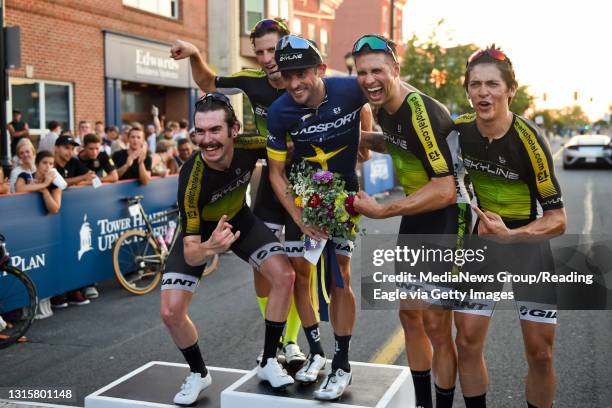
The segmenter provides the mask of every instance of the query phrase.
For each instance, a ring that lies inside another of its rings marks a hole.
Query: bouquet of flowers
[[[345,183],[339,175],[326,170],[317,170],[303,161],[293,167],[289,175],[289,188],[293,195],[296,206],[302,209],[302,220],[305,225],[316,226],[327,232],[331,236],[354,240],[357,233],[363,231],[357,226],[360,216],[353,207],[353,203],[355,196],[355,192],[346,192]]]

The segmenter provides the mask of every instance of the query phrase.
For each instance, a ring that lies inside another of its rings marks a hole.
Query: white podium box
[[[297,382],[282,391],[274,391],[267,382],[263,382],[257,377],[255,369],[221,393],[221,408],[277,408],[310,407],[357,408],[404,408],[415,407],[416,403],[411,373],[407,367],[351,362],[352,378],[352,383],[344,394],[338,401],[326,402],[315,400],[313,394],[325,377],[324,373],[320,373],[318,381],[314,384],[302,384]],[[332,365],[329,360],[325,372]]]
[[[154,407],[175,407],[172,401],[189,371],[189,365],[164,362],[153,361],[131,372],[99,390],[91,394],[85,398],[85,408],[131,408]],[[212,385],[200,395],[200,399],[192,407],[213,407],[217,408],[221,406],[220,395],[222,391],[242,378],[250,371],[212,367],[207,367],[213,377]]]

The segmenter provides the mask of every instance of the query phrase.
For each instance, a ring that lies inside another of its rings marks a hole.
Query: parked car
[[[593,134],[589,135],[580,135],[574,136],[564,145],[563,156],[563,168],[565,169],[585,164],[606,164],[612,167],[612,140],[610,136]]]

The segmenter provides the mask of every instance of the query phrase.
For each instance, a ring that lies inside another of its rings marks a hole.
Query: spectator
[[[100,137],[96,134],[89,134],[84,136],[84,144],[83,149],[78,156],[78,159],[91,171],[93,171],[102,182],[112,183],[118,181],[118,174],[114,164],[106,152],[101,151],[102,141]]]
[[[12,110],[13,117],[11,122],[7,124],[7,129],[10,135],[11,139],[11,155],[14,156],[16,152],[16,147],[18,143],[21,139],[29,137],[29,127],[27,123],[22,120],[22,115],[21,111],[17,110]]]
[[[113,143],[111,150],[111,156],[115,154],[118,151],[127,149],[128,141],[128,134],[132,126],[126,125],[122,125],[120,132],[118,133],[118,137]]]
[[[94,133],[101,139],[99,140],[104,140],[106,136],[105,131],[104,123],[101,121],[96,121],[94,127]]]
[[[61,136],[56,140],[55,149],[55,166],[60,175],[66,180],[68,186],[81,185],[91,185],[93,179],[96,177],[94,172],[87,169],[85,165],[74,156],[74,148],[79,146],[71,136]]]
[[[189,139],[182,139],[178,141],[178,145],[177,149],[178,153],[175,157],[175,160],[179,169],[182,167],[183,163],[187,161],[193,152],[193,146]]]
[[[61,124],[56,121],[50,121],[48,125],[50,131],[45,135],[44,135],[39,144],[38,148],[38,152],[43,151],[43,150],[48,151],[53,154],[55,146],[55,142],[62,132]]]
[[[147,142],[148,148],[151,153],[151,154],[156,153],[157,136],[158,136],[156,132],[155,125],[151,124],[149,124],[146,128],[145,137]]]
[[[84,135],[92,133],[92,129],[91,125],[88,121],[84,120],[83,120],[79,122],[78,128],[77,135],[74,140],[78,143],[78,146],[82,146]]]
[[[165,140],[172,141],[174,140],[174,132],[172,128],[168,127],[165,127],[163,132],[161,140]]]
[[[60,136],[68,136],[73,137],[73,133],[72,132],[70,129],[65,129],[61,131]]]
[[[112,147],[115,141],[118,140],[119,136],[119,128],[116,126],[110,126],[105,128],[106,137],[103,141],[103,145],[104,149],[109,156],[111,156],[113,152]]]
[[[179,129],[174,135],[174,140],[177,141],[179,140],[188,138],[189,133],[188,130],[188,121],[184,119],[182,119],[178,122],[179,128]]]
[[[178,167],[174,159],[175,153],[174,142],[164,140],[157,143],[157,153],[152,155],[152,175],[163,177],[173,174],[178,174]]]
[[[136,124],[130,130],[128,134],[128,146],[127,150],[121,150],[114,153],[112,158],[116,165],[120,180],[133,179],[138,179],[144,185],[149,184],[151,177],[151,173],[152,161],[151,156],[147,149],[147,145],[144,139],[144,133],[140,124]]]
[[[16,146],[16,152],[19,163],[10,173],[10,191],[14,193],[15,191],[15,184],[19,175],[22,173],[34,174],[36,170],[35,159],[36,153],[32,142],[27,138],[22,138]]]
[[[54,155],[47,151],[42,151],[37,154],[35,160],[36,171],[32,174],[25,172],[19,173],[15,186],[16,192],[41,192],[45,206],[50,214],[55,214],[59,212],[61,205],[61,198],[62,190],[52,183],[57,174],[53,171],[54,163]]]
[[[10,192],[10,183],[8,178],[4,176],[4,172],[2,166],[0,166],[0,195],[7,194]]]

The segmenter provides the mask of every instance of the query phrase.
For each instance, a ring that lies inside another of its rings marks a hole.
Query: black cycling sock
[[[304,327],[304,331],[310,348],[310,354],[318,354],[324,357],[324,352],[320,340],[320,335],[319,324],[317,323],[309,327]]]
[[[350,345],[351,335],[341,336],[334,334],[335,338],[335,353],[332,362],[332,370],[340,368],[346,372],[350,372],[350,367],[348,354]]]
[[[527,403],[528,408],[538,408],[537,406],[533,405],[530,403],[528,402],[530,401],[526,401]]]
[[[451,408],[453,404],[454,395],[455,387],[448,389],[444,389],[434,384],[435,388],[436,396],[436,408]]]
[[[431,370],[417,371],[411,370],[415,390],[416,400],[416,404],[418,408],[432,408],[433,406],[431,391]]]
[[[472,397],[466,397],[464,394],[464,399],[466,408],[486,408],[486,393],[481,395]]]
[[[282,335],[286,322],[275,322],[265,319],[265,339],[263,355],[261,363],[261,367],[264,367],[266,365],[268,358],[275,358],[279,341]]]
[[[193,345],[184,349],[180,349],[185,359],[190,367],[190,371],[196,373],[200,373],[203,379],[207,375],[208,371],[206,367],[197,341]]]

